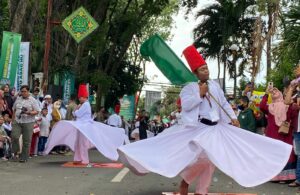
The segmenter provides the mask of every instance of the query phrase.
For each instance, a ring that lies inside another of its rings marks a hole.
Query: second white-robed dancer
[[[116,161],[118,158],[117,148],[124,144],[125,142],[129,142],[124,129],[110,126],[99,122],[92,121],[91,107],[88,101],[88,93],[85,85],[80,85],[79,89],[78,96],[80,100],[80,104],[76,110],[74,111],[75,121],[59,121],[53,128],[49,136],[44,153],[48,154],[54,146],[59,145],[66,145],[70,147],[70,149],[74,151],[74,161],[78,164],[89,164],[88,150],[93,147],[96,147],[99,152],[103,154],[107,158]]]

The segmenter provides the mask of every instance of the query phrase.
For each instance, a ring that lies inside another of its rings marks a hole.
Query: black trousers
[[[147,133],[146,128],[141,128],[140,126],[139,131],[140,140],[145,139],[147,139]]]

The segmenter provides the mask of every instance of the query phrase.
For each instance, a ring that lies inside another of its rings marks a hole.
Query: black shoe
[[[22,163],[26,163],[28,161],[24,159],[20,159],[19,162]]]

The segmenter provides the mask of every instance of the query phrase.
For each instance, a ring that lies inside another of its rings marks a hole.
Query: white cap
[[[52,98],[51,95],[47,94],[49,95],[45,95],[44,98],[45,99],[51,99]]]

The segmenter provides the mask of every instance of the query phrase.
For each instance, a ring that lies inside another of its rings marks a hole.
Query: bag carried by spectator
[[[278,133],[281,134],[287,135],[289,133],[290,123],[291,122],[285,121],[283,122],[282,122],[281,126],[279,128]]]
[[[36,123],[35,122],[33,129],[33,133],[36,133],[40,132],[40,129],[38,124]]]

